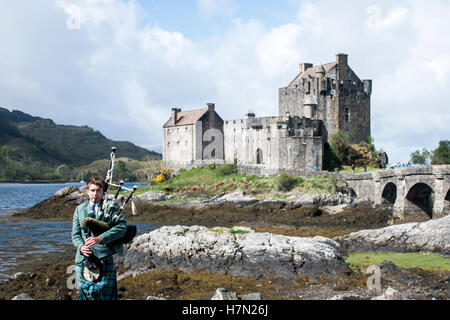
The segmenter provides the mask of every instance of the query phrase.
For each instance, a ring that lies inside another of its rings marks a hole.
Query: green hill
[[[146,160],[161,160],[161,154],[143,148],[126,141],[115,141],[108,139],[98,131],[86,126],[57,125],[50,119],[44,119],[32,116],[17,110],[11,112],[4,108],[0,108],[0,180],[17,181],[28,180],[32,181],[39,180],[45,180],[66,179],[72,176],[74,177],[79,173],[73,172],[74,168],[88,165],[94,161],[108,158],[112,146],[117,147],[118,156],[141,161]],[[64,171],[65,175],[61,177],[61,165],[68,169]]]
[[[8,121],[13,123],[26,122],[33,122],[41,119],[43,118],[32,116],[30,115],[18,110],[14,110],[10,111],[8,109],[0,107],[0,116],[2,116]]]
[[[24,135],[32,138],[39,142],[46,151],[62,162],[75,166],[85,165],[97,160],[103,159],[108,156],[112,146],[116,147],[120,156],[126,157],[138,160],[142,160],[147,156],[157,160],[161,156],[156,153],[137,146],[129,142],[123,141],[113,141],[106,138],[98,131],[86,126],[57,125],[52,120],[42,119],[34,122],[17,124],[19,131]]]

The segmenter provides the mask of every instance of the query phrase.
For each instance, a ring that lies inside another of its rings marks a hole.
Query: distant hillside
[[[4,108],[0,108],[0,180],[11,180],[22,179],[29,180],[44,179],[54,179],[54,170],[56,166],[65,165],[71,168],[85,166],[95,161],[108,158],[112,146],[117,147],[117,156],[138,160],[159,160],[163,157],[158,153],[135,145],[126,141],[112,141],[90,127],[84,126],[58,125],[50,119],[43,119],[15,110],[11,112]]]
[[[117,153],[121,156],[138,160],[142,160],[148,156],[154,159],[160,159],[161,155],[155,152],[147,150],[125,141],[112,141],[103,136],[99,131],[95,131],[91,128],[86,126],[57,125],[51,120],[42,119],[34,122],[17,124],[19,131],[24,135],[33,138],[41,143],[44,148],[57,159],[67,164],[78,166],[88,164],[96,160],[104,159],[108,157],[112,146],[118,149]]]
[[[10,122],[6,120],[4,116],[0,113],[0,160],[4,160],[2,164],[0,161],[0,166],[4,165],[6,160],[10,160],[13,159],[19,161],[28,162],[32,159],[43,161],[50,165],[58,163],[55,158],[50,155],[42,148],[41,144],[30,137],[24,136],[17,127]]]
[[[15,110],[10,111],[7,109],[0,107],[0,116],[3,116],[7,121],[15,123],[24,122],[33,122],[41,119],[43,118],[32,116],[21,111]]]

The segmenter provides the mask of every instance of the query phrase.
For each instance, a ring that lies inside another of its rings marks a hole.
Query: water
[[[28,184],[0,183],[0,281],[5,281],[18,266],[25,261],[27,256],[39,253],[46,253],[64,251],[68,246],[72,246],[71,237],[72,224],[71,221],[23,221],[19,222],[8,219],[10,215],[18,210],[32,206],[41,201],[49,197],[62,188],[72,185],[79,187],[85,185],[81,183],[37,184]],[[137,224],[139,234],[146,233],[159,227],[151,224]],[[131,188],[133,185],[142,186],[144,183],[126,183],[125,186]]]
[[[0,183],[0,216],[5,216],[10,215],[19,209],[30,207],[43,200],[52,196],[57,191],[65,187],[73,185],[79,188],[86,184],[82,183],[63,183],[41,184],[31,184],[9,183]],[[123,185],[128,188],[130,188],[134,185],[139,187],[144,185],[147,183],[138,183],[128,182]]]

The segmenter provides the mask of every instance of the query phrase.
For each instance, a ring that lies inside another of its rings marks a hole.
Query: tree
[[[369,135],[366,139],[366,140],[359,143],[360,146],[365,147],[371,152],[375,152],[374,138],[373,137]]]
[[[340,159],[336,154],[329,144],[330,143],[326,143],[325,146],[325,157],[324,168],[329,171],[331,171],[335,169],[335,168],[340,169],[342,163]]]
[[[448,140],[441,140],[437,149],[434,150],[431,163],[433,165],[437,165],[450,164],[450,141]]]
[[[344,131],[340,131],[340,130],[333,133],[330,137],[330,145],[335,154],[336,154],[342,163],[345,164],[349,153],[349,149],[351,148],[348,134]]]
[[[410,154],[410,162],[414,164],[425,164],[430,163],[432,153],[425,148],[423,148],[422,151],[416,150]]]
[[[125,163],[121,160],[116,163],[116,165],[114,175],[120,180],[126,180],[128,177],[129,179],[129,173]]]

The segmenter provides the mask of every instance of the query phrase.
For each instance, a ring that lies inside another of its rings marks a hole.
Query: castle
[[[335,62],[314,66],[310,63],[299,64],[299,73],[287,86],[279,89],[279,97],[278,116],[257,117],[250,109],[243,119],[223,121],[215,109],[214,104],[208,103],[206,108],[194,110],[183,111],[179,108],[173,108],[171,117],[163,126],[163,165],[174,169],[183,168],[210,163],[236,163],[246,166],[259,166],[276,171],[281,169],[288,170],[305,170],[322,169],[324,165],[325,147],[328,140],[328,136],[339,130],[347,132],[351,143],[358,143],[366,139],[370,134],[370,100],[372,85],[372,80],[361,80],[349,66],[347,54],[337,54]]]

